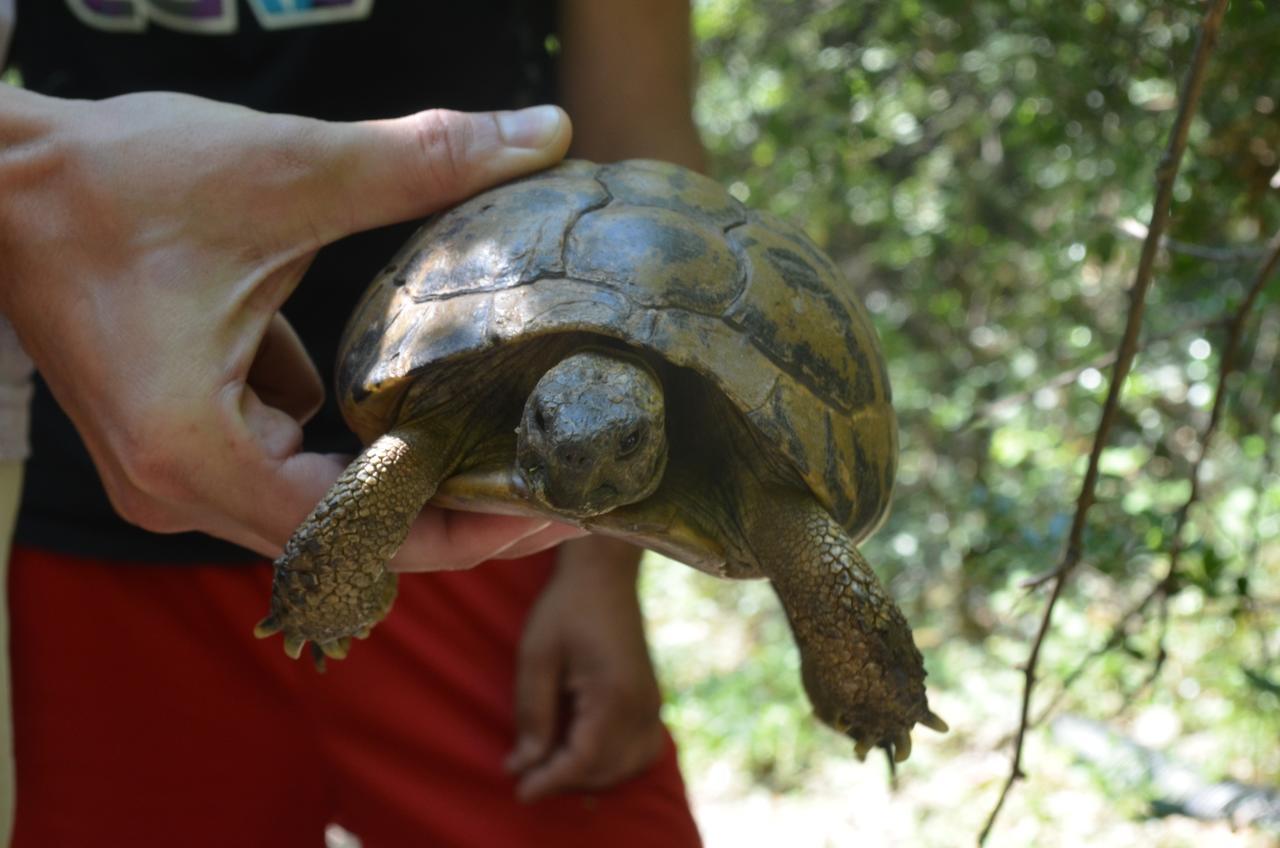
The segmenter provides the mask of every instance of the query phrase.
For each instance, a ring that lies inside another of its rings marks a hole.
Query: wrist
[[[564,579],[579,583],[587,583],[599,586],[624,587],[633,592],[638,576],[642,550],[628,543],[602,536],[591,535],[567,541],[560,546],[557,557],[556,580]]]

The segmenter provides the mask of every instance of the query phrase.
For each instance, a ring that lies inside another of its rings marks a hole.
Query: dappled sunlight
[[[701,72],[697,113],[717,175],[735,197],[797,224],[832,254],[864,302],[884,345],[903,447],[891,515],[862,549],[915,626],[936,708],[953,727],[946,737],[921,736],[891,798],[882,766],[850,767],[847,742],[816,727],[799,692],[785,623],[767,587],[718,585],[666,568],[645,585],[675,724],[712,848],[766,833],[796,844],[973,844],[1009,771],[1025,664],[1048,594],[1024,586],[1059,563],[1131,304],[1129,291],[1152,217],[1155,178],[1206,3],[1178,8],[1143,1],[1023,4],[1012,18],[1002,3],[842,4],[787,0],[700,0],[694,4]],[[1280,20],[1264,3],[1229,6],[1190,131],[1132,369],[1119,396],[1115,428],[1099,456],[1098,497],[1083,533],[1082,560],[1061,598],[1043,648],[1023,769],[989,845],[1271,845],[1276,832],[1151,812],[1159,793],[1097,773],[1050,734],[1054,717],[1079,714],[1184,764],[1209,783],[1231,780],[1273,790],[1280,781],[1280,530],[1280,312],[1273,279],[1241,314],[1280,221],[1280,123],[1275,122]],[[1231,322],[1239,315],[1234,375],[1221,381]],[[1213,439],[1206,437],[1219,393],[1226,398]]]

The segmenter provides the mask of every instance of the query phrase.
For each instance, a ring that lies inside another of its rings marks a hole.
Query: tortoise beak
[[[516,486],[517,491],[529,500],[542,508],[567,518],[580,519],[592,517],[608,509],[595,504],[583,491],[570,490],[550,479],[547,469],[540,464],[520,468],[515,476],[517,481]]]

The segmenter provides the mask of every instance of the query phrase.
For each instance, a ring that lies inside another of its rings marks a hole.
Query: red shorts
[[[259,846],[320,848],[326,823],[337,822],[359,836],[366,848],[420,846],[693,846],[699,843],[670,741],[649,771],[608,791],[520,804],[502,764],[513,743],[514,656],[527,611],[550,575],[551,553],[520,561],[491,563],[469,572],[405,576],[392,614],[342,662],[330,662],[327,675],[284,656],[279,639],[255,640],[250,632],[267,607],[270,566],[209,566],[113,564],[19,548],[13,551],[10,587],[18,796],[14,848]]]

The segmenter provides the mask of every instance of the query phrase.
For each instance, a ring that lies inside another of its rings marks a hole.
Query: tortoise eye
[[[642,433],[640,429],[634,429],[621,439],[619,446],[619,456],[624,457],[634,452],[638,447],[642,439]]]
[[[545,433],[547,429],[547,420],[546,415],[541,405],[538,405],[535,409],[534,422],[539,431]]]

